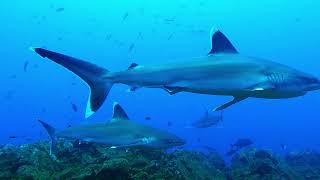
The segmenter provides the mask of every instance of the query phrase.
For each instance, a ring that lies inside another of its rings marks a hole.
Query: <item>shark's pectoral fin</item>
[[[234,97],[234,99],[233,100],[226,103],[220,106],[213,111],[219,111],[227,108],[234,104],[235,104],[243,100],[249,98],[247,97]]]
[[[162,88],[171,95],[173,95],[177,93],[182,91],[181,88],[177,87],[173,87],[165,86]]]

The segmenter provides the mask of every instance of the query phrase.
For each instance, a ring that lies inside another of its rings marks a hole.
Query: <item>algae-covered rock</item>
[[[287,155],[285,159],[289,166],[293,169],[302,177],[305,179],[312,180],[319,180],[320,178],[320,153],[312,151],[301,151],[303,152],[290,153]]]
[[[233,179],[240,180],[245,180],[249,179],[256,180],[268,180],[272,179],[287,180],[297,180],[301,179],[285,162],[278,157],[274,155],[270,152],[265,150],[250,149],[246,149],[237,155],[233,157],[232,161],[231,170],[231,175]]]
[[[247,149],[234,156],[229,167],[227,167],[222,157],[217,153],[213,151],[207,154],[200,153],[194,151],[178,150],[168,153],[163,150],[158,150],[146,148],[112,149],[104,145],[92,144],[81,144],[60,140],[54,150],[54,155],[49,155],[49,142],[40,142],[33,144],[27,144],[19,146],[7,145],[0,147],[0,179],[22,179],[39,180],[43,179],[47,180],[54,179],[90,180],[119,179],[124,180],[128,179],[147,180],[168,180],[256,180],[298,180],[302,179],[313,180],[318,180],[320,172],[320,157],[319,153],[308,151],[288,155],[284,160],[267,150]]]

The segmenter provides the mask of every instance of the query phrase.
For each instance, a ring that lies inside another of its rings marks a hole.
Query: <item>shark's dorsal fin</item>
[[[208,53],[209,55],[213,54],[224,53],[238,54],[238,52],[232,44],[228,39],[222,32],[218,30],[212,36],[212,48],[210,52]]]
[[[116,122],[120,120],[129,120],[129,117],[128,116],[121,106],[116,102],[114,102],[113,109],[113,113],[111,121],[111,123],[114,122]]]

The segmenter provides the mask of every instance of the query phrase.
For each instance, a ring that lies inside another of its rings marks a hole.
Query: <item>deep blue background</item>
[[[39,46],[78,57],[107,68],[112,71],[124,70],[133,62],[141,64],[156,64],[184,60],[192,57],[203,56],[210,50],[210,30],[214,28],[219,29],[226,34],[241,54],[260,57],[276,61],[320,77],[320,24],[319,1],[277,0],[260,1],[214,0],[192,0],[188,1],[156,0],[141,0],[75,1],[71,0],[31,1],[5,0],[0,2],[0,18],[1,88],[0,115],[1,113],[0,143],[12,143],[33,142],[40,138],[48,138],[36,119],[40,118],[59,128],[72,124],[100,121],[106,121],[110,118],[113,101],[119,101],[133,120],[168,130],[188,139],[188,145],[197,148],[207,145],[224,152],[232,142],[241,137],[250,137],[257,146],[280,151],[280,144],[287,144],[290,150],[311,149],[320,149],[320,130],[319,113],[320,97],[319,92],[310,93],[303,97],[285,100],[248,99],[226,110],[224,123],[218,128],[196,130],[183,128],[201,117],[207,107],[214,108],[227,101],[231,98],[185,93],[181,93],[171,96],[159,89],[141,89],[132,93],[127,93],[127,86],[115,85],[103,107],[89,120],[83,119],[88,93],[88,89],[82,81],[70,72],[51,62],[40,57],[27,49],[31,46]],[[71,102],[78,106],[78,112],[72,111]],[[26,72],[22,71],[25,61],[29,62]],[[167,127],[167,121],[173,122],[173,127]],[[144,120],[145,116],[151,116],[151,121]],[[130,45],[134,43],[134,48],[129,52]],[[58,13],[57,8],[65,8]],[[18,136],[10,140],[9,136]],[[196,141],[199,136],[202,142]]]

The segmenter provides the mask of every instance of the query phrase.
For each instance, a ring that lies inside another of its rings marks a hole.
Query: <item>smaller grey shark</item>
[[[115,102],[113,109],[113,115],[110,121],[111,122],[90,124],[70,127],[60,131],[56,131],[52,126],[40,120],[39,121],[43,126],[46,130],[51,138],[50,154],[52,154],[52,150],[55,145],[58,138],[63,138],[71,140],[79,140],[79,142],[91,142],[110,145],[112,148],[119,147],[123,147],[140,146],[164,149],[184,145],[185,141],[175,135],[165,131],[144,125],[135,122],[130,120],[125,112],[119,104]]]
[[[206,111],[203,117],[202,117],[197,121],[191,124],[193,125],[190,125],[194,128],[206,128],[217,125],[218,124],[222,122],[223,120],[223,112],[222,110],[220,115],[214,115],[209,113],[209,110],[206,110]]]

